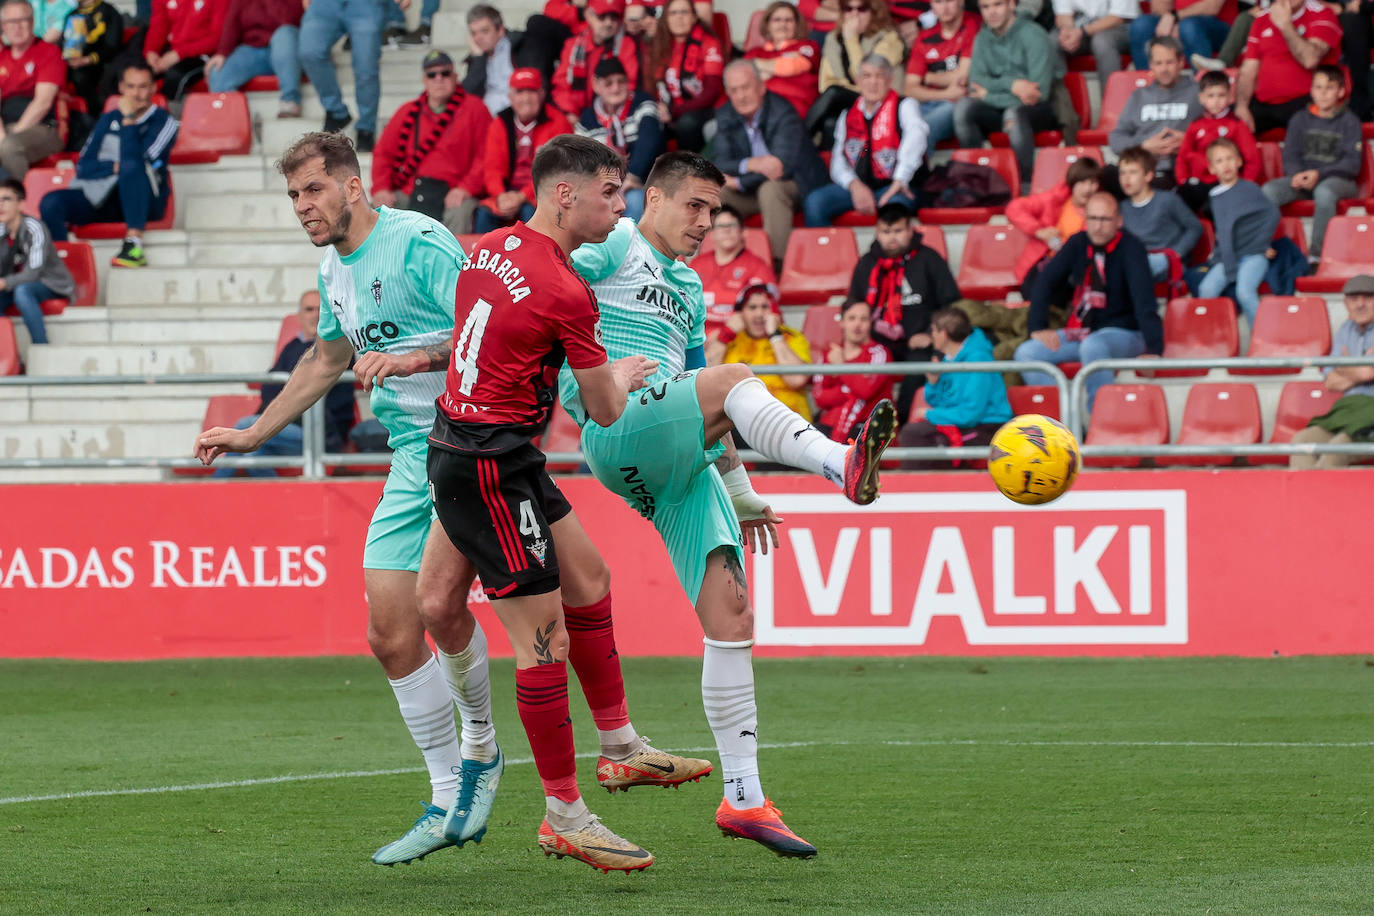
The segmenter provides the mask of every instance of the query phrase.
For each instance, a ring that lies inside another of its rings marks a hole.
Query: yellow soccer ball
[[[1022,504],[1043,504],[1053,501],[1069,490],[1081,466],[1080,447],[1073,433],[1058,421],[1042,415],[1026,414],[1015,417],[1000,428],[991,440],[988,467],[996,486],[1009,499]]]

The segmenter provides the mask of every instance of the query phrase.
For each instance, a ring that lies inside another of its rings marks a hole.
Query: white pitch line
[[[1144,741],[1032,740],[932,739],[928,740],[888,740],[873,742],[785,742],[759,744],[760,750],[774,750],[795,748],[881,745],[904,747],[994,747],[1005,748],[1028,747],[1047,748],[1060,747],[1135,748],[1206,748],[1239,749],[1282,748],[1298,749],[1374,748],[1374,741],[1350,742],[1306,742]],[[190,784],[80,791],[42,795],[0,797],[0,806],[97,797],[130,796],[236,788],[302,782],[374,777],[425,772],[423,766],[386,769],[313,773]],[[506,765],[527,765],[533,763],[533,758],[507,758]],[[714,751],[714,747],[680,748],[683,753],[702,753]],[[593,753],[581,753],[577,757],[588,759],[599,755]]]

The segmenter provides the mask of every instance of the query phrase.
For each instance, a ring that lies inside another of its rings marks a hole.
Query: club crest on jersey
[[[371,285],[371,289],[376,303],[379,307],[381,303],[382,284],[379,278],[376,278]]]
[[[596,344],[600,346],[603,345],[601,323],[599,319],[594,322],[593,329],[593,334]]]
[[[535,560],[539,563],[541,567],[545,566],[548,542],[543,538],[536,538],[527,548]]]
[[[521,243],[521,239],[513,235],[507,237],[504,243],[504,247],[507,252],[513,251],[519,247]]]

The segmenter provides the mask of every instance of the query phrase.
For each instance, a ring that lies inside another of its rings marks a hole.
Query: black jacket
[[[827,171],[814,145],[806,135],[802,120],[791,103],[771,92],[765,92],[759,119],[764,141],[772,155],[780,159],[785,167],[784,180],[795,180],[802,196],[828,182]],[[745,121],[730,103],[716,110],[717,133],[714,142],[713,162],[727,175],[739,177],[742,191],[753,194],[766,179],[762,174],[752,172],[741,175],[739,169],[741,163],[752,155]]]
[[[1146,353],[1160,355],[1163,349],[1163,332],[1145,248],[1138,238],[1123,230],[1115,248],[1105,258],[1106,305],[1103,309],[1090,309],[1083,324],[1090,330],[1114,326],[1143,333]],[[1027,320],[1028,332],[1047,329],[1050,305],[1053,300],[1068,301],[1062,294],[1066,289],[1071,293],[1082,282],[1087,266],[1088,237],[1084,230],[1070,237],[1042,270],[1034,285]]]
[[[548,61],[530,58],[539,54],[532,42],[530,48],[526,48],[525,33],[521,31],[508,31],[506,37],[510,40],[512,64],[514,68],[533,67],[545,74],[545,78],[552,67]],[[487,55],[470,54],[465,61],[467,68],[462,84],[464,90],[480,99],[484,97],[487,86]]]
[[[905,279],[903,285],[901,325],[905,334],[900,341],[892,341],[878,335],[874,338],[886,346],[896,361],[929,359],[934,352],[930,347],[908,353],[907,342],[914,334],[929,333],[931,315],[961,298],[959,289],[947,263],[935,250],[921,244],[919,231],[913,239],[909,250],[916,253],[905,263]],[[877,262],[883,255],[881,246],[875,241],[868,252],[861,257],[852,276],[848,299],[869,302],[869,286]],[[873,315],[874,321],[882,317],[876,310]]]

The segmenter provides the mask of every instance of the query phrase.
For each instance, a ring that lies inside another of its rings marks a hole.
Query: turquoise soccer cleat
[[[455,801],[443,823],[443,836],[460,847],[468,841],[480,842],[485,834],[498,787],[504,768],[504,758],[498,746],[496,757],[492,761],[484,763],[466,759],[462,761],[459,787]]]
[[[377,850],[371,857],[375,864],[390,866],[400,863],[407,863],[422,859],[428,854],[456,844],[444,836],[443,825],[446,814],[445,810],[428,803],[422,803],[425,812],[401,838]]]

